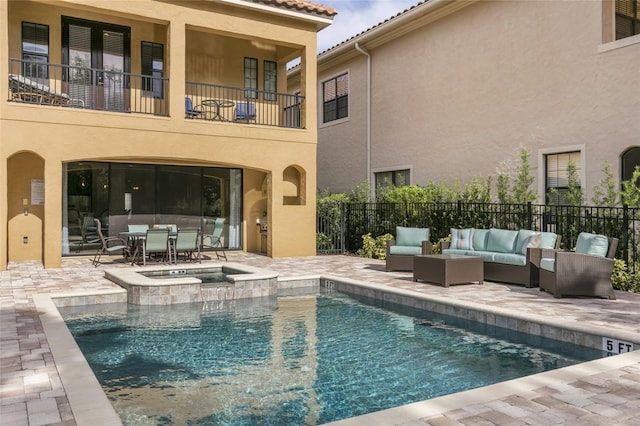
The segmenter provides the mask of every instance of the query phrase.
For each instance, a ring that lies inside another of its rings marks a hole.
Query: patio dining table
[[[203,99],[200,104],[201,106],[210,110],[213,109],[213,115],[209,119],[212,121],[230,121],[222,115],[222,109],[235,107],[235,103],[232,101],[224,99]]]

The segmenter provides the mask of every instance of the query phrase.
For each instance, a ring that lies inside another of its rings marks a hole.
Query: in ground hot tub
[[[195,265],[187,265],[178,267],[174,265],[140,269],[127,268],[109,269],[105,270],[105,277],[126,289],[128,303],[139,305],[160,305],[184,303],[229,300],[258,297],[275,296],[277,291],[277,273],[245,265],[228,262],[223,264],[209,266]]]

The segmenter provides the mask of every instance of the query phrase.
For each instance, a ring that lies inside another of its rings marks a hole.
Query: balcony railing
[[[167,97],[169,80],[166,78],[101,69],[97,69],[16,59],[9,59],[9,87],[8,100],[14,102],[107,111],[168,116],[168,106]]]
[[[305,99],[299,95],[294,95],[258,90],[192,82],[186,82],[185,117],[201,120],[228,122],[295,128],[304,128],[301,118],[301,106]]]

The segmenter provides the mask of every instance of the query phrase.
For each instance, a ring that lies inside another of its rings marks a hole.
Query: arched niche
[[[283,170],[283,205],[305,205],[306,201],[306,192],[305,187],[306,179],[306,175],[305,171],[297,166],[292,165]]]

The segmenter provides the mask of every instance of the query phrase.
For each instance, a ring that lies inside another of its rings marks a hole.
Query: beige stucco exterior
[[[620,177],[620,157],[627,149],[640,146],[640,35],[614,41],[614,1],[463,1],[430,0],[320,55],[318,84],[346,72],[349,76],[349,117],[322,124],[322,93],[319,97],[318,187],[341,193],[368,179],[373,183],[375,172],[410,169],[410,184],[425,185],[429,180],[468,183],[475,176],[497,175],[496,169],[507,164],[518,164],[520,148],[527,148],[541,203],[544,195],[544,155],[579,150],[582,156],[581,183],[589,201],[593,187],[600,180],[603,161],[609,160],[615,177]],[[367,137],[367,87],[370,83],[370,142]],[[370,57],[371,74],[369,83],[367,53]]]
[[[0,1],[0,75],[7,76],[9,58],[21,58],[21,21],[49,25],[49,63],[61,64],[61,17],[65,16],[131,27],[131,71],[140,73],[140,42],[144,40],[165,44],[165,76],[169,78],[167,96],[169,116],[132,114],[12,102],[6,76],[0,79],[0,92],[5,97],[0,104],[0,224],[0,270],[5,269],[8,261],[41,260],[45,267],[59,267],[61,263],[62,183],[63,163],[75,161],[94,161],[228,167],[243,169],[242,248],[246,251],[259,251],[260,237],[255,231],[256,219],[268,212],[268,255],[276,257],[315,254],[316,120],[316,31],[330,23],[329,18],[237,0],[189,2],[146,0],[105,2],[101,0],[31,1]],[[288,92],[284,69],[289,60],[300,56],[305,84],[302,88],[302,129],[185,119],[185,82],[192,81],[243,87],[243,56],[274,61],[278,63],[278,92]],[[44,205],[32,205],[31,182],[35,179],[44,179]],[[290,205],[289,175],[292,168],[298,172],[296,205]]]

